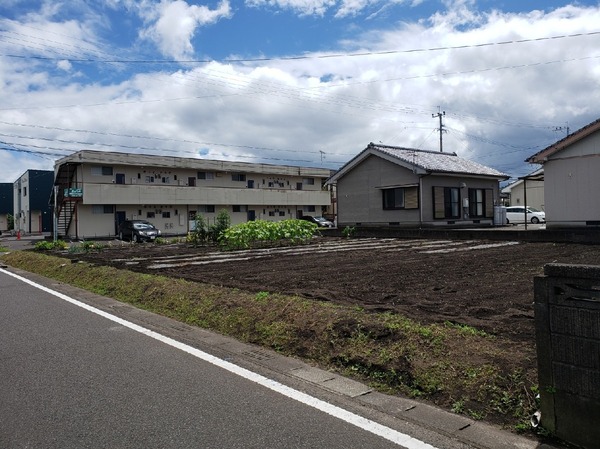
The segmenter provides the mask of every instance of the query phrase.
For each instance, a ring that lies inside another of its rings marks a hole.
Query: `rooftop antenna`
[[[445,115],[445,111],[441,111],[441,107],[439,105],[438,108],[438,113],[436,114],[432,114],[432,118],[438,117],[439,119],[439,135],[440,133],[439,142],[440,152],[443,152],[443,137],[444,127],[443,122],[442,120]]]
[[[555,132],[562,131],[566,131],[566,136],[567,138],[570,134],[570,128],[568,122],[566,122],[566,126],[562,127],[564,126],[555,127],[554,130]]]

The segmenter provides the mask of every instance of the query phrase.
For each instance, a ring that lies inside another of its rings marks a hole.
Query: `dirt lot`
[[[147,272],[257,292],[266,291],[300,295],[307,298],[363,307],[375,311],[396,311],[424,323],[449,321],[472,326],[514,341],[534,343],[533,277],[543,273],[543,266],[548,263],[600,264],[600,246],[576,244],[431,240],[321,238],[301,247],[265,248],[245,251],[223,252],[211,247],[194,248],[183,244],[161,246],[145,244],[139,245],[117,244],[115,248],[97,253],[71,255],[80,259],[136,271]]]

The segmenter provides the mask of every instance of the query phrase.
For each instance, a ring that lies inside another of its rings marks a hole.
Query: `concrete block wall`
[[[540,396],[541,425],[562,440],[587,449],[600,449],[600,266],[549,264],[544,267],[544,276],[536,277],[534,283],[536,337]]]

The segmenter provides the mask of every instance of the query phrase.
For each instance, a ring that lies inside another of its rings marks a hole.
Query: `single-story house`
[[[539,169],[526,176],[520,178],[516,181],[502,188],[501,193],[505,195],[507,199],[504,205],[509,206],[528,206],[540,210],[545,210],[544,195],[544,169]]]
[[[510,178],[506,174],[489,167],[459,157],[454,153],[428,151],[370,143],[364,150],[348,162],[326,182],[337,186],[337,208],[338,226],[405,226],[409,227],[442,226],[493,225],[496,211],[495,206],[500,206],[499,181]],[[500,219],[496,224],[503,224]]]
[[[596,193],[600,190],[600,118],[528,158],[526,162],[542,164],[544,172],[544,193],[547,228],[594,227],[600,227],[600,201]]]

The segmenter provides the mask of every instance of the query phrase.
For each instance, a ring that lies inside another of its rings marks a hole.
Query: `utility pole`
[[[442,120],[442,119],[445,115],[445,111],[440,111],[436,114],[432,114],[432,118],[438,117],[439,119],[439,128],[440,140],[439,142],[440,152],[443,152],[443,138],[444,126]]]
[[[566,131],[566,136],[568,137],[570,133],[570,128],[568,122],[566,122],[566,126],[562,127],[564,126],[555,127],[554,131],[556,132],[561,131]]]

